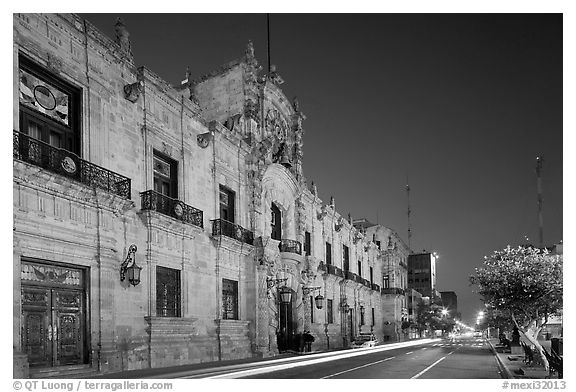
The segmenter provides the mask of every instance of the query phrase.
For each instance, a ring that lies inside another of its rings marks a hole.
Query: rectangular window
[[[373,308],[371,308],[372,322],[372,324],[370,325],[375,326],[375,309]]]
[[[177,162],[165,155],[155,150],[154,149],[153,156],[154,190],[159,193],[165,196],[176,199],[178,198],[177,169]]]
[[[327,322],[328,324],[332,324],[334,322],[333,319],[333,300],[331,299],[327,299]]]
[[[332,257],[331,244],[327,242],[326,243],[325,256],[327,265],[331,265],[332,263]]]
[[[235,221],[235,192],[221,185],[220,186],[220,218],[229,222],[234,223]]]
[[[375,241],[376,245],[380,251],[381,248],[381,242],[379,241]]]
[[[358,266],[358,276],[362,277],[362,264],[361,260],[358,260],[357,264]]]
[[[349,248],[345,245],[343,245],[343,270],[345,271],[349,271]]]
[[[314,297],[312,296],[309,297],[310,301],[310,307],[311,311],[310,315],[311,319],[311,323],[314,323],[314,306],[315,308]]]
[[[181,317],[181,309],[180,300],[181,296],[180,273],[181,271],[169,268],[157,266],[156,269],[156,315],[160,317]]]
[[[238,320],[238,282],[233,280],[223,279],[222,282],[222,311],[223,313],[222,318],[225,320]]]
[[[389,275],[385,275],[383,278],[383,288],[389,288],[390,286],[390,282]]]
[[[58,78],[26,57],[19,56],[19,75],[20,132],[58,148],[62,148],[80,155],[80,120],[81,94],[79,89]]]
[[[305,240],[304,247],[306,257],[311,255],[311,236],[310,232],[305,231]]]
[[[365,325],[365,309],[362,305],[360,308],[360,325]]]
[[[369,271],[370,277],[370,283],[373,284],[373,267],[370,267]]]

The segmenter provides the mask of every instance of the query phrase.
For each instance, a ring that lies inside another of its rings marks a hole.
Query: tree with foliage
[[[514,324],[529,342],[535,346],[547,371],[550,367],[537,337],[551,315],[558,315],[562,310],[563,284],[563,261],[561,255],[550,255],[548,251],[526,246],[515,248],[508,247],[501,251],[496,251],[490,256],[485,257],[483,268],[476,268],[476,275],[470,277],[471,283],[478,286],[478,292],[483,298],[485,304],[509,316]]]
[[[431,304],[421,304],[418,308],[418,314],[416,320],[416,324],[421,332],[428,328],[432,330],[442,330],[444,333],[452,330],[455,324],[454,319],[442,314],[442,306],[433,303]]]

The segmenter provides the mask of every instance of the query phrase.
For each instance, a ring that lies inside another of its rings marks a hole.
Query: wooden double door
[[[22,344],[24,352],[28,355],[29,365],[35,367],[47,367],[85,363],[86,352],[85,311],[85,292],[81,289],[22,285]]]

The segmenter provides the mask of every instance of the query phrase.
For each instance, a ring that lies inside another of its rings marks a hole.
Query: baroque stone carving
[[[327,214],[327,208],[324,204],[321,208],[321,211],[317,213],[317,219],[322,221]]]
[[[121,50],[127,55],[132,56],[131,43],[129,37],[130,35],[123,22],[121,18],[117,18],[117,21],[115,25],[116,41],[119,45]]]
[[[259,116],[260,106],[258,102],[250,98],[245,101],[244,109],[244,113],[245,117],[253,120],[259,123]]]
[[[344,224],[344,221],[342,217],[339,217],[337,221],[334,226],[335,231],[338,232],[341,230]]]
[[[287,136],[287,125],[285,120],[281,116],[279,112],[275,109],[269,109],[266,116],[265,123],[265,127],[267,136],[276,136],[277,140],[281,142],[286,140]]]
[[[48,52],[47,59],[47,66],[50,71],[57,74],[61,72],[63,67],[63,64],[61,59],[49,53]]]
[[[143,85],[142,81],[137,81],[137,82],[130,84],[125,85],[123,89],[124,91],[124,98],[133,103],[135,103],[138,99],[142,91]]]

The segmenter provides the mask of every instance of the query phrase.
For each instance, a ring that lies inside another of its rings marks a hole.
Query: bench
[[[544,353],[549,364],[549,374],[548,378],[549,378],[554,374],[552,373],[557,373],[559,379],[563,379],[563,358],[557,355],[555,352],[549,353],[547,351],[544,347],[543,349]]]
[[[520,343],[524,350],[525,355],[524,360],[523,360],[526,365],[530,365],[533,363],[534,359],[534,354],[530,346],[529,346],[525,343],[521,341]]]

